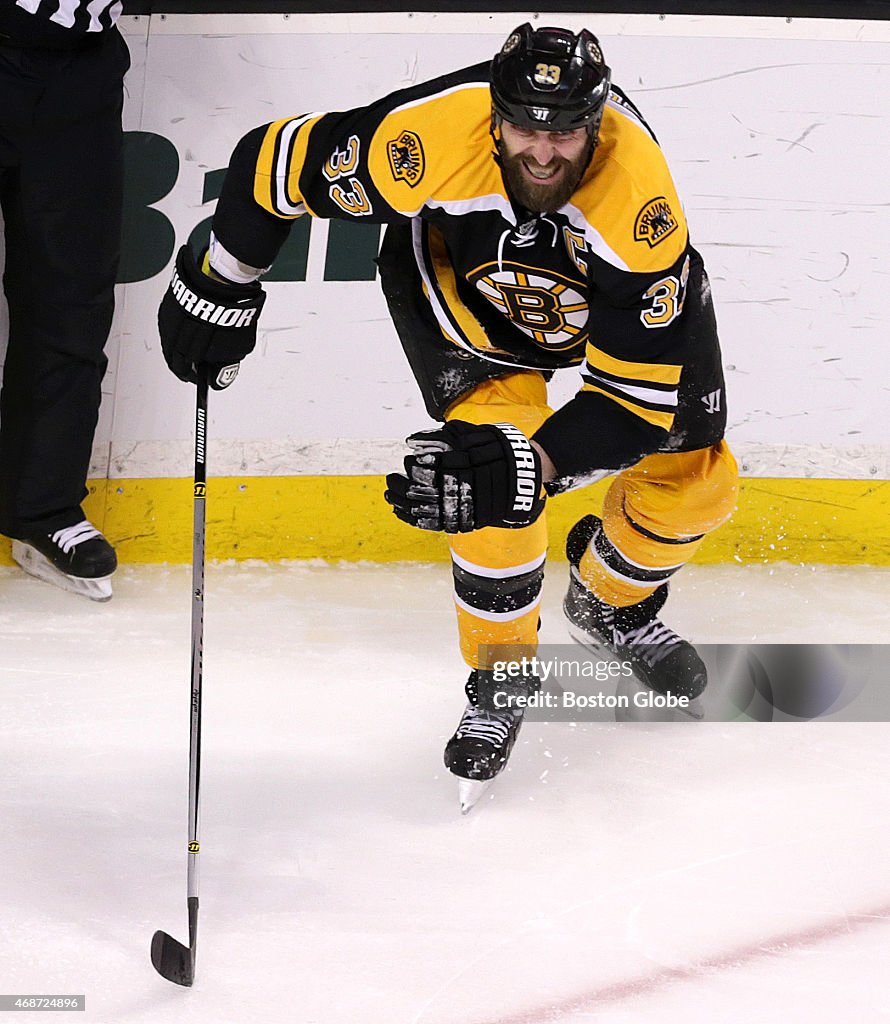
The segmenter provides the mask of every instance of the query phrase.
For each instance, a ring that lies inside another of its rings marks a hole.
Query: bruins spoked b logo
[[[388,142],[386,148],[390,168],[394,178],[400,181],[404,181],[412,188],[416,186],[422,178],[425,170],[425,157],[420,137],[415,133],[409,130],[404,130],[397,138]]]
[[[678,228],[678,222],[665,196],[659,196],[649,201],[637,214],[634,227],[634,240],[642,242],[646,242],[650,248],[657,245],[673,233]]]
[[[482,295],[516,326],[540,346],[549,350],[565,350],[584,343],[587,337],[588,304],[584,294],[584,284],[554,273],[506,261],[499,265],[491,262],[476,269],[468,277]]]
[[[501,55],[507,55],[514,51],[518,46],[521,40],[520,34],[514,32],[508,37],[503,46],[501,51]]]

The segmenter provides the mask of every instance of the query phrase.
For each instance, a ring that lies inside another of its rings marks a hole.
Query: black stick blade
[[[194,979],[194,960],[190,949],[164,932],[159,930],[153,936],[151,947],[151,959],[153,965],[160,975],[170,982],[188,987],[192,986]]]

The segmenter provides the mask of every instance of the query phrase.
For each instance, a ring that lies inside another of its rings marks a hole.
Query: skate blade
[[[71,592],[98,602],[109,601],[113,595],[110,576],[93,579],[74,577],[64,573],[56,567],[41,553],[25,542],[14,540],[12,546],[12,557],[25,572],[35,578]]]
[[[469,813],[491,786],[495,779],[483,780],[471,780],[458,778],[458,791],[461,814],[465,816]]]

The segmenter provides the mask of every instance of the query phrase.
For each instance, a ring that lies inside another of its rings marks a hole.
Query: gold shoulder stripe
[[[385,115],[375,131],[367,152],[367,160],[371,178],[385,202],[399,213],[414,215],[429,197],[441,202],[462,200],[502,189],[498,168],[492,159],[489,135],[490,95],[487,85],[471,83],[396,108]]]
[[[598,145],[592,161],[573,202],[590,226],[603,240],[602,256],[607,259],[614,252],[612,262],[621,269],[636,273],[649,273],[666,270],[680,258],[689,240],[682,205],[663,154],[657,144],[641,125],[607,107],[605,111]]]

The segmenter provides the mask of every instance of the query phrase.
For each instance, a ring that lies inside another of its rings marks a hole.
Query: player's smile
[[[531,179],[538,184],[552,184],[558,179],[563,169],[560,164],[550,165],[543,167],[539,165],[531,158],[523,158],[521,165]]]
[[[557,210],[568,201],[581,178],[589,160],[592,146],[586,127],[564,132],[545,131],[526,128],[504,121],[501,125],[500,151],[505,181],[512,197],[530,210],[544,212]]]

